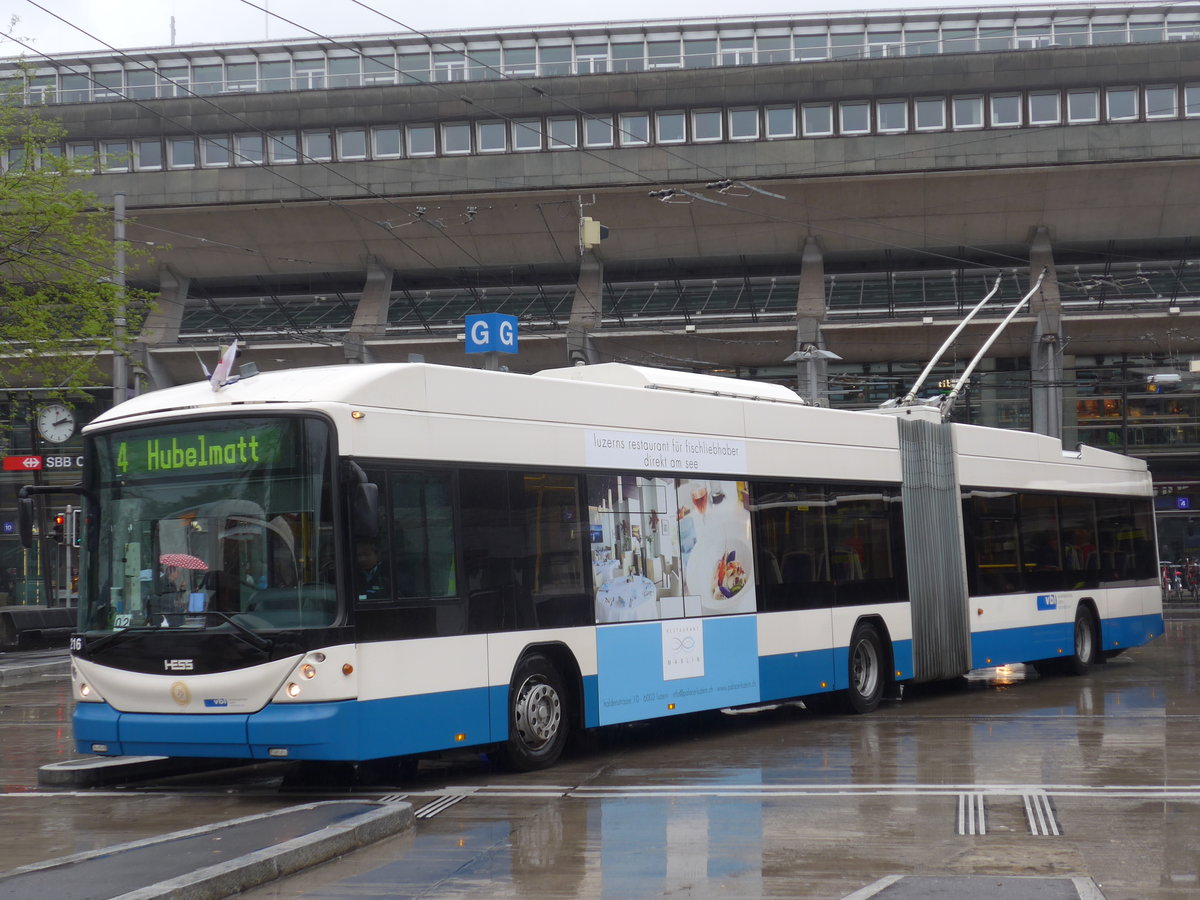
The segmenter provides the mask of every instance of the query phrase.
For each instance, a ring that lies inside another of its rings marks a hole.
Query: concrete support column
[[[595,364],[600,361],[592,336],[593,332],[600,330],[602,323],[603,285],[603,263],[592,250],[587,249],[582,252],[579,274],[566,333],[568,357],[567,361],[569,365]]]
[[[827,406],[827,372],[829,359],[838,357],[825,349],[821,329],[826,311],[824,280],[823,253],[817,240],[811,236],[806,239],[802,250],[796,309],[796,350],[784,361],[795,361],[797,368],[797,392],[812,404]]]
[[[159,287],[158,298],[143,323],[141,333],[138,340],[151,348],[163,345],[175,345],[178,341],[182,318],[190,285],[190,278],[179,274],[168,266],[161,266],[158,273]]]
[[[138,394],[172,386],[176,383],[166,368],[157,359],[152,352],[153,348],[139,341],[129,349],[134,361],[132,371],[133,377],[134,393]],[[195,368],[195,378],[190,380],[201,380],[204,372],[199,361]]]
[[[1063,439],[1063,374],[1062,353],[1065,343],[1061,301],[1050,239],[1046,227],[1038,227],[1032,242],[1030,254],[1030,275],[1032,281],[1045,268],[1046,274],[1040,290],[1031,300],[1030,310],[1037,318],[1030,349],[1031,399],[1031,423],[1033,432]]]
[[[143,323],[140,334],[136,342],[128,348],[134,364],[136,392],[158,389],[171,386],[175,383],[166,370],[154,357],[154,351],[159,347],[173,347],[178,344],[182,318],[190,285],[190,278],[180,274],[168,266],[160,266],[158,274],[159,290],[157,299]],[[202,369],[197,365],[196,378],[202,377]]]
[[[346,362],[358,364],[374,362],[373,357],[366,343],[367,338],[385,335],[389,312],[394,270],[379,265],[372,258],[368,263],[367,274],[351,327],[342,342]]]

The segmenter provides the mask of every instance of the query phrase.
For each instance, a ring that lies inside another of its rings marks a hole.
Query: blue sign
[[[1037,595],[1037,609],[1041,611],[1052,610],[1057,610],[1058,606],[1056,595],[1052,594],[1046,595]]]
[[[757,621],[751,616],[726,616],[712,619],[686,618],[649,623],[608,624],[596,629],[596,645],[598,662],[597,697],[599,704],[599,724],[604,725],[760,702]]]
[[[11,534],[15,533],[15,524],[11,521],[5,521],[0,525],[0,529],[5,534]]]
[[[518,320],[515,316],[496,313],[471,315],[465,316],[466,334],[466,353],[501,352],[514,354],[518,352]]]
[[[1190,509],[1190,497],[1178,497],[1176,500],[1176,505],[1177,509],[1184,510]]]

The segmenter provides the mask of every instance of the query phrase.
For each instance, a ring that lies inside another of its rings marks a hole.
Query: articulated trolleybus
[[[81,753],[362,762],[475,745],[497,749],[518,769],[551,765],[572,730],[804,697],[869,713],[896,684],[952,678],[978,667],[1027,662],[1079,671],[1163,632],[1150,480],[1143,462],[1087,447],[1069,453],[1047,436],[942,422],[936,410],[840,411],[808,406],[787,388],[613,364],[516,374],[418,364],[387,364],[293,370],[161,390],[124,402],[88,426],[83,498],[86,518],[79,630],[72,638],[75,740]]]

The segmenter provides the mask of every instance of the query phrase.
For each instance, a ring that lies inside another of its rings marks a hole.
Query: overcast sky
[[[518,0],[509,4],[495,0],[458,0],[438,2],[363,0],[365,7],[350,0],[252,0],[254,7],[241,0],[0,0],[3,29],[38,52],[48,54],[103,49],[105,43],[121,49],[170,46],[173,16],[176,43],[247,43],[270,39],[311,36],[306,28],[326,36],[395,32],[403,29],[371,9],[375,9],[416,30],[451,30],[487,27],[639,20],[650,10],[653,19],[814,12],[837,10],[975,6],[979,3],[959,0],[924,3],[902,0],[870,0],[865,5],[855,0],[749,0],[748,4],[726,0],[607,0],[601,3],[572,0]],[[0,56],[28,55],[30,50],[10,40],[0,45]],[[263,7],[298,24],[298,28],[264,12]],[[42,10],[59,15],[66,23]]]

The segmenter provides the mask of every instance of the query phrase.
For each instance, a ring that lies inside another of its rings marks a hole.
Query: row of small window
[[[285,59],[171,64],[167,65],[34,74],[22,82],[28,103],[68,103],[251,92],[313,89],[401,83],[491,80],[507,77],[548,77],[586,74],[881,57],[1200,39],[1200,24],[1194,21],[1164,21],[1161,14],[1136,21],[1093,21],[1084,16],[1036,24],[979,25],[973,22],[919,23],[882,22],[869,28],[830,26],[788,29],[761,27],[766,33],[693,39],[652,35],[646,40],[578,34],[571,43],[513,47],[470,47],[449,49],[455,41],[428,47],[384,48],[350,56],[327,55],[322,52]]]
[[[1200,116],[1200,84],[1179,87],[1174,85],[1059,91],[1004,92],[947,97],[830,102],[724,109],[674,110],[577,117],[524,118],[376,127],[214,135],[100,141],[98,160],[101,171],[176,169],[437,156],[658,145],[921,132],[1108,122],[1116,123]],[[95,142],[67,143],[68,156],[79,160],[97,155]],[[9,151],[8,166],[19,163],[18,151]]]

